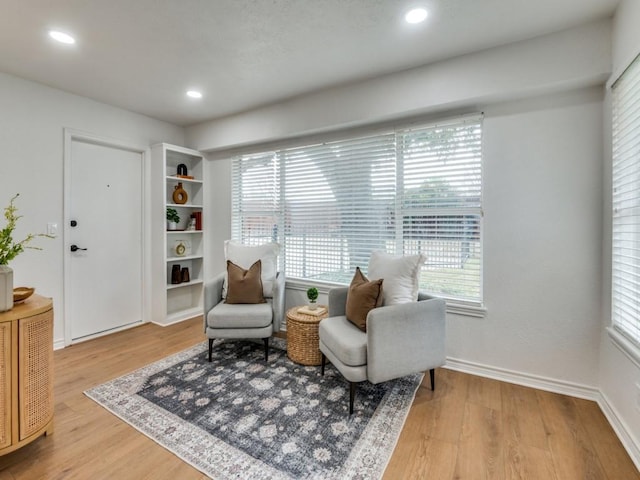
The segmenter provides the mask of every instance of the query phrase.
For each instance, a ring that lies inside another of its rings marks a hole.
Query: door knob
[[[74,244],[70,246],[70,248],[71,252],[75,252],[79,250],[85,251],[88,249],[86,248],[81,248]]]

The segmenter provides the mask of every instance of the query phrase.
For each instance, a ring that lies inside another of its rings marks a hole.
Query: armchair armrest
[[[329,290],[328,297],[328,309],[329,307],[328,315],[329,317],[342,316],[346,314],[346,303],[348,291],[348,287],[337,287]]]
[[[446,302],[438,297],[432,299],[376,308],[370,311],[367,317],[367,378],[373,383],[378,383],[418,372],[423,372],[444,364],[446,356]]]
[[[204,312],[203,318],[205,331],[206,331],[207,321],[207,316],[208,312],[222,300],[222,296],[223,284],[226,274],[225,272],[222,272],[204,283]]]
[[[272,304],[274,317],[273,320],[273,327],[274,333],[280,331],[280,328],[284,314],[285,296],[286,283],[284,272],[278,272],[274,285]]]
[[[434,299],[439,297],[436,297],[426,293],[426,292],[419,291],[418,293],[418,297],[417,301],[421,301],[433,299]]]

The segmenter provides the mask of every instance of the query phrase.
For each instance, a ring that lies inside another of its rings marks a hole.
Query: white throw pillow
[[[232,240],[226,240],[224,244],[225,259],[230,261],[246,270],[248,270],[257,260],[261,260],[261,278],[263,286],[263,293],[264,297],[272,297],[274,285],[277,273],[277,258],[280,248],[279,244],[275,243],[271,243],[255,246],[247,246]],[[225,281],[223,285],[223,298],[226,298],[227,286],[227,280],[225,276]]]
[[[395,305],[409,302],[416,301],[418,297],[419,285],[419,279],[421,268],[427,258],[423,255],[399,256],[391,255],[383,251],[374,251],[371,255],[368,268],[368,277],[373,280],[378,279],[383,279],[383,305]]]

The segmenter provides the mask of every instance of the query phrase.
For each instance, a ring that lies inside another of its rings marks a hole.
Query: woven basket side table
[[[320,321],[328,316],[328,309],[324,306],[319,306],[319,308],[325,307],[325,314],[318,316],[298,313],[298,307],[294,307],[288,310],[286,314],[287,320],[287,354],[290,359],[295,362],[304,365],[321,365],[321,353],[319,349],[319,336],[318,331]]]

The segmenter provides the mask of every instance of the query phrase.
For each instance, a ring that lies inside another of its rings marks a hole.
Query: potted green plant
[[[167,229],[170,230],[177,230],[178,228],[178,224],[180,220],[180,217],[176,209],[172,208],[167,208],[166,211],[166,219],[168,223],[168,225]]]
[[[317,303],[316,303],[318,296],[318,292],[317,288],[313,287],[312,287],[307,290],[306,294],[309,301],[309,308],[314,311],[317,307]]]
[[[7,264],[26,249],[32,249],[41,250],[39,247],[27,246],[35,237],[42,237],[53,238],[49,235],[43,234],[28,234],[25,238],[20,241],[14,241],[13,235],[17,222],[21,217],[17,212],[17,208],[13,203],[20,194],[16,194],[10,201],[9,205],[4,210],[4,216],[6,220],[6,225],[0,231],[0,312],[10,310],[13,306],[13,271]]]

